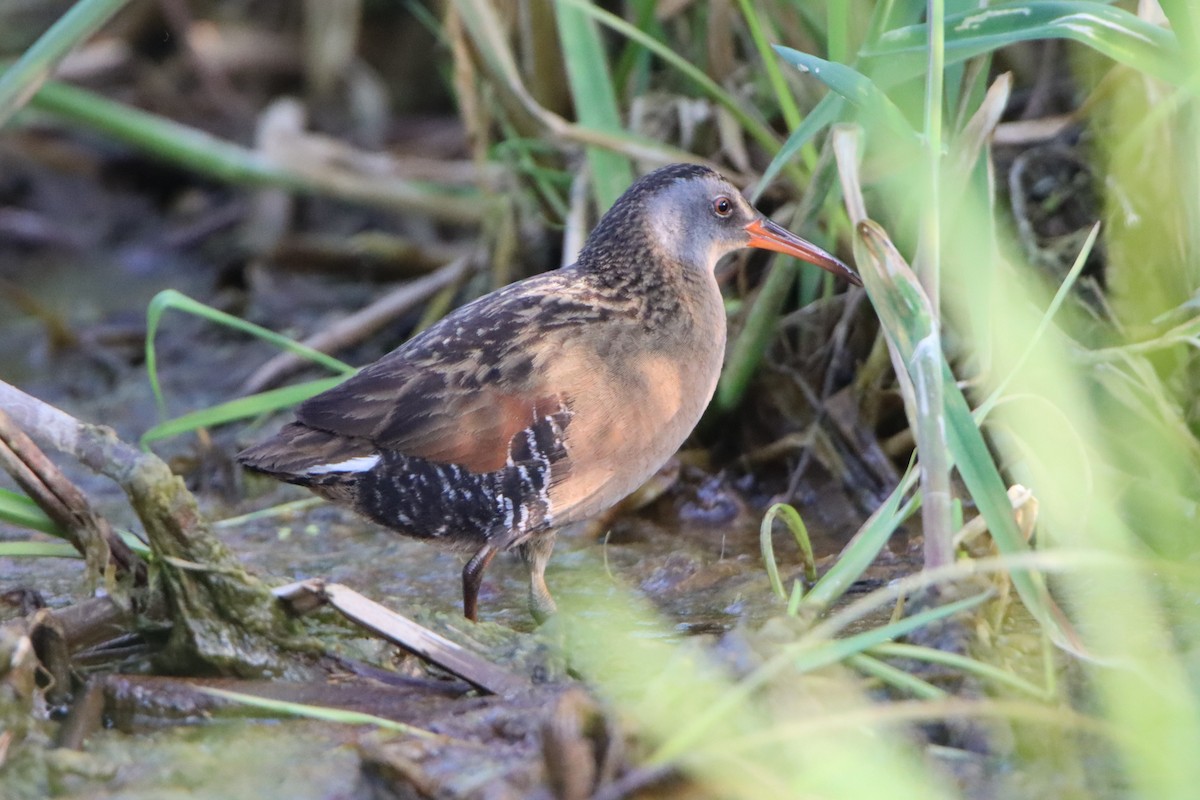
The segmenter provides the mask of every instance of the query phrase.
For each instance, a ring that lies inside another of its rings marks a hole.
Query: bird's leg
[[[551,595],[545,582],[544,573],[554,547],[556,535],[552,532],[548,534],[536,536],[519,546],[519,552],[529,572],[530,582],[529,604],[531,613],[537,623],[542,624],[557,611],[556,604]]]
[[[477,621],[477,601],[484,571],[496,554],[497,550],[493,544],[489,543],[481,547],[463,568],[462,575],[464,616],[473,622]]]

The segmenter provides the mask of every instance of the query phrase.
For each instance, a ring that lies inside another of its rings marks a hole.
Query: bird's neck
[[[661,258],[648,247],[639,247],[635,242],[628,242],[619,249],[583,250],[576,266],[592,285],[604,291],[649,297],[656,294],[676,292],[683,266]]]
[[[684,329],[711,322],[714,305],[721,306],[719,289],[711,271],[684,264],[651,247],[648,237],[626,236],[618,247],[605,246],[604,242],[590,242],[581,253],[576,266],[586,281],[602,296],[627,309],[647,327],[661,335],[677,328],[686,336]]]

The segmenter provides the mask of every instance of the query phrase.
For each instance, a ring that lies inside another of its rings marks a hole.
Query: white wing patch
[[[306,470],[305,474],[314,475],[337,473],[353,473],[366,472],[374,468],[379,462],[381,457],[377,453],[372,455],[355,457],[344,461],[314,466]]]

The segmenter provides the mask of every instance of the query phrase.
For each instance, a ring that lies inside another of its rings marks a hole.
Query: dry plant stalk
[[[67,535],[69,543],[84,557],[88,565],[88,580],[93,581],[100,577],[132,577],[135,585],[144,585],[146,578],[146,565],[115,533],[108,521],[93,511],[85,495],[54,465],[28,436],[15,425],[7,413],[0,407],[0,464],[21,488]]]
[[[148,587],[148,596],[139,602],[145,608],[163,601],[172,625],[168,643],[158,659],[165,668],[181,671],[207,670],[244,677],[301,673],[305,671],[288,652],[314,649],[312,644],[298,635],[294,625],[261,581],[245,572],[235,557],[212,533],[183,482],[158,457],[122,442],[110,428],[84,423],[6,383],[0,381],[0,406],[13,423],[43,445],[73,457],[90,469],[110,477],[121,486],[142,523],[152,550],[159,561],[158,580]]]

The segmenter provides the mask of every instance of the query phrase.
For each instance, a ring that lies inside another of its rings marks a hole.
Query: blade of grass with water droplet
[[[784,60],[799,70],[815,77],[857,109],[870,117],[870,121],[884,128],[892,135],[916,143],[918,139],[916,132],[896,105],[872,80],[853,68],[784,46],[776,45],[775,50]]]
[[[1175,35],[1122,9],[1086,0],[1042,0],[1038,2],[1008,3],[948,16],[945,27],[945,62],[950,65],[1018,42],[1052,38],[1064,38],[1079,42],[1118,62],[1173,84],[1182,84],[1192,79]],[[863,69],[894,84],[922,74],[925,70],[928,33],[924,23],[888,31],[860,52]]]

